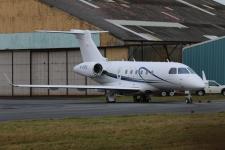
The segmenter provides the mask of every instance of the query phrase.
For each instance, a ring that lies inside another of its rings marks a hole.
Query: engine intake
[[[82,63],[74,67],[74,71],[79,74],[82,75],[89,77],[92,77],[101,76],[104,70],[104,68],[102,64],[94,62],[84,62],[86,63]]]
[[[101,75],[103,71],[103,68],[101,64],[95,64],[93,70],[96,75]]]

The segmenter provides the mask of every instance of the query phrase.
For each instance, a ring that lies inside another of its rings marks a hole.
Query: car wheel
[[[206,93],[202,90],[198,91],[197,90],[197,95],[200,96],[204,96],[205,94]]]
[[[221,93],[222,93],[223,96],[225,96],[225,89],[223,89]]]

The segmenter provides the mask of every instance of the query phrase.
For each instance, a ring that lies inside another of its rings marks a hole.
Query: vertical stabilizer
[[[107,32],[105,31],[98,31],[80,30],[73,29],[69,31],[53,31],[43,30],[39,30],[36,32],[41,32],[56,33],[73,34],[75,35],[79,42],[81,53],[83,61],[84,62],[97,62],[106,61],[106,58],[103,57],[98,49],[91,36],[92,33],[98,33]]]
[[[88,31],[83,31],[85,32],[81,34],[77,34],[75,33],[76,36],[79,41],[80,47],[82,58],[84,62],[91,62],[102,61],[106,61],[106,60],[102,55],[98,49],[91,36],[91,33]]]

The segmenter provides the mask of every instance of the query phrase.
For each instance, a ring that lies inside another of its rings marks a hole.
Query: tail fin
[[[77,30],[73,29],[69,31],[55,31],[41,30],[37,30],[37,32],[41,32],[56,33],[74,34],[78,40],[80,45],[80,47],[82,58],[84,62],[102,61],[106,61],[106,58],[103,57],[99,51],[96,45],[92,39],[91,34],[94,33],[98,33],[107,32],[105,31],[97,31],[81,30]]]
[[[203,70],[202,71],[202,77],[203,81],[207,81],[206,76]]]

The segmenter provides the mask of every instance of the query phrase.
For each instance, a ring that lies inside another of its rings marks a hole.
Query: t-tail
[[[98,49],[91,36],[91,34],[106,32],[108,31],[98,31],[80,30],[73,29],[69,31],[55,31],[41,30],[37,30],[37,32],[57,33],[72,34],[74,34],[78,40],[79,42],[81,53],[81,57],[82,55],[83,62],[97,62],[106,61],[106,58],[104,58]]]

